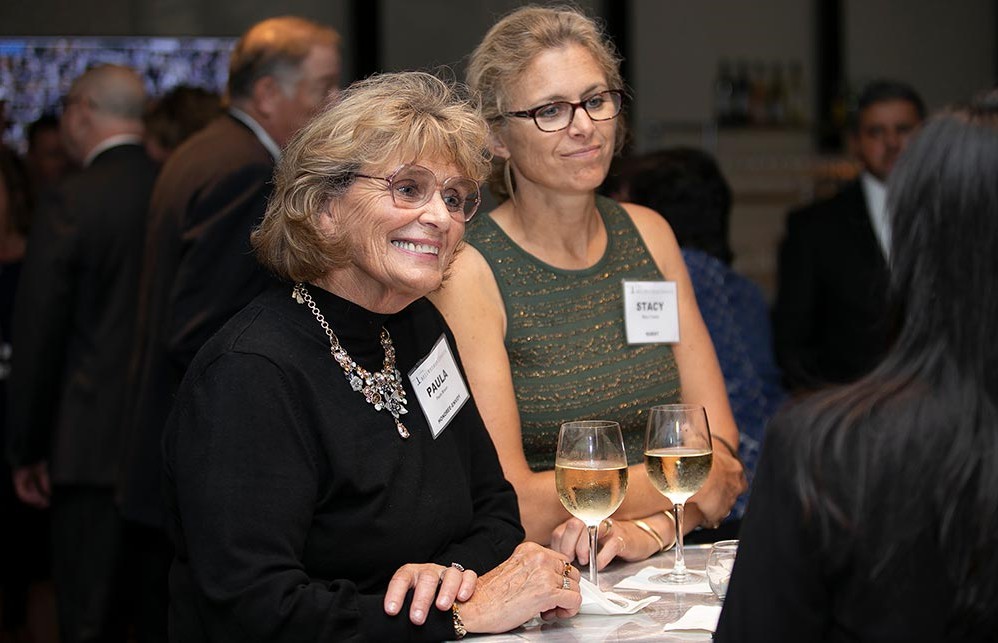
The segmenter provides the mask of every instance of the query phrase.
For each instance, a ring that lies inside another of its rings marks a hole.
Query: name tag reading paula
[[[455,359],[445,335],[441,335],[429,353],[408,374],[409,378],[434,439],[445,429],[456,414],[470,398],[469,390],[459,370]]]
[[[623,281],[625,324],[626,336],[629,344],[653,343],[679,343],[678,303],[676,283],[671,281]]]

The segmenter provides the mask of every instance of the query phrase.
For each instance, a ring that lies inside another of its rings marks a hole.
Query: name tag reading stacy
[[[458,367],[445,335],[441,335],[429,353],[408,374],[421,408],[425,416],[434,439],[444,430],[456,414],[470,398],[470,394]]]
[[[654,343],[679,343],[678,305],[676,283],[669,281],[623,281],[626,337],[629,344]]]

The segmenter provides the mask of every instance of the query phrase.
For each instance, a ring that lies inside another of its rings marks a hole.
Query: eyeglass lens
[[[533,118],[538,127],[545,131],[555,131],[563,129],[569,125],[573,118],[577,107],[582,107],[593,121],[610,120],[619,114],[622,102],[621,96],[619,92],[609,90],[592,95],[579,103],[563,102],[555,102],[540,107],[533,111]]]
[[[398,207],[409,208],[416,208],[426,204],[431,198],[437,187],[437,178],[429,169],[414,165],[405,165],[389,179],[394,202]],[[474,215],[480,201],[478,184],[471,180],[463,177],[450,177],[444,181],[440,189],[442,199],[449,212],[461,214],[464,221],[468,221]]]

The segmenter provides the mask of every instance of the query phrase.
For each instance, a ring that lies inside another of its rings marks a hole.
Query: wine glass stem
[[[588,526],[588,531],[590,543],[589,552],[589,574],[591,583],[598,588],[597,571],[597,554],[598,532],[598,525],[596,526]]]
[[[683,531],[684,505],[681,503],[675,503],[674,507],[676,527],[676,547],[674,567],[672,573],[677,576],[684,576],[687,572],[684,555]]]

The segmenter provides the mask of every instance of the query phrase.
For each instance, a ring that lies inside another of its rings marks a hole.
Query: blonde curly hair
[[[295,135],[284,152],[276,170],[274,191],[262,222],[250,238],[259,261],[278,276],[290,281],[311,281],[349,263],[342,236],[323,233],[317,220],[332,199],[340,197],[352,185],[357,173],[399,158],[414,162],[428,157],[453,163],[463,175],[481,182],[487,173],[489,161],[487,150],[488,127],[464,87],[419,71],[376,75],[355,83],[343,92],[340,101],[324,110]]]

